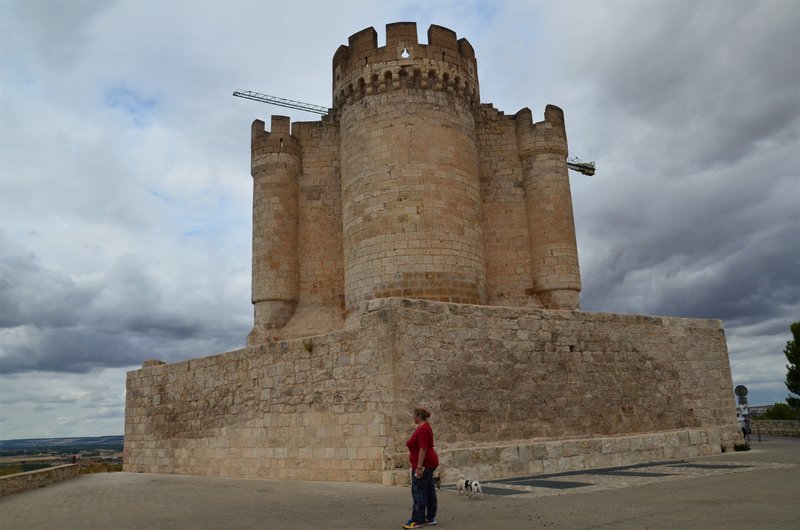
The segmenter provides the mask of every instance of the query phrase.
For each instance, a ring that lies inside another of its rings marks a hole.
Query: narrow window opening
[[[569,350],[571,353],[575,351],[575,345],[569,345]]]
[[[407,48],[405,46],[401,54],[402,59],[403,58],[409,58],[410,56],[410,54]]]
[[[283,138],[280,138],[280,147],[283,147],[284,146],[284,142]]]

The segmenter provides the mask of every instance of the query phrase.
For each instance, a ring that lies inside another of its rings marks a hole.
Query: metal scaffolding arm
[[[573,156],[568,158],[567,163],[568,168],[572,170],[576,171],[588,176],[591,176],[595,174],[595,162],[581,162],[578,158]]]
[[[329,109],[325,107],[272,96],[250,91],[245,91],[237,90],[233,92],[233,96],[249,99],[256,101],[294,109],[322,115],[327,115]]]

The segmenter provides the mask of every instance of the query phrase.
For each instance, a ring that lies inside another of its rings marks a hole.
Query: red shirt
[[[427,469],[434,469],[438,467],[439,463],[438,457],[434,449],[433,432],[429,424],[426,422],[420,424],[407,442],[407,446],[410,452],[410,462],[412,470],[418,467],[419,452],[421,448],[426,448],[427,451],[423,467]]]

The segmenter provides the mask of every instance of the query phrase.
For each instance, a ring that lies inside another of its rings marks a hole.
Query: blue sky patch
[[[141,95],[134,90],[124,86],[116,86],[105,89],[104,96],[105,104],[109,107],[125,113],[136,127],[143,127],[149,122],[159,103],[158,99]]]

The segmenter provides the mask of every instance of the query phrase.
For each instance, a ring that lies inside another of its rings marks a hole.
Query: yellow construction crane
[[[329,111],[327,107],[311,104],[259,93],[251,91],[237,90],[233,92],[233,96],[265,103],[303,111],[321,115],[327,115]],[[568,168],[588,176],[595,175],[595,162],[584,162],[573,156],[569,156],[567,162]]]

